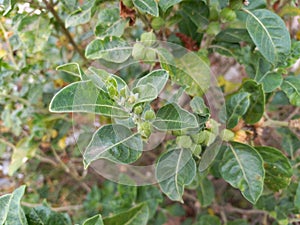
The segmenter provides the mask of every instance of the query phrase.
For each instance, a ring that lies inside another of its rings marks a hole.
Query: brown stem
[[[64,23],[59,16],[53,7],[52,3],[47,1],[48,0],[43,0],[44,4],[45,4],[47,9],[49,10],[56,20],[60,26],[62,30],[62,31],[68,39],[71,44],[85,62],[87,61],[87,60],[84,54],[79,48],[77,44],[75,42],[72,36],[69,31],[65,26]]]

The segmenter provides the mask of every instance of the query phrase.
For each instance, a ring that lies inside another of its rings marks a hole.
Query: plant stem
[[[13,55],[12,47],[11,46],[9,40],[8,34],[5,29],[1,21],[0,22],[0,29],[2,30],[5,41],[7,46],[8,52],[7,51],[8,55],[8,56],[10,60],[13,64],[16,69],[19,70],[19,68],[17,64]]]
[[[65,26],[64,23],[59,16],[55,10],[51,2],[50,3],[46,0],[43,0],[44,4],[45,4],[47,9],[49,10],[56,20],[57,22],[60,26],[62,30],[62,31],[68,39],[71,44],[81,57],[84,61],[85,63],[87,60],[84,54],[79,48],[77,44],[75,42],[72,36],[69,31]]]

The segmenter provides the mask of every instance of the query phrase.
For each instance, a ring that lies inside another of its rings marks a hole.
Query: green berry
[[[179,147],[186,148],[190,148],[192,145],[192,139],[188,136],[180,136],[176,138],[176,143]]]
[[[144,116],[145,120],[149,120],[148,121],[155,119],[156,116],[154,112],[155,111],[149,110],[147,111],[146,111]]]
[[[154,33],[153,32],[152,30],[151,32],[147,32],[142,34],[141,37],[141,42],[146,46],[152,46],[156,41],[156,37]]]
[[[143,137],[147,138],[150,137],[151,133],[152,133],[151,128],[151,124],[148,122],[143,122],[139,125],[138,130],[138,131]]]
[[[134,108],[134,112],[136,115],[140,115],[143,111],[143,107],[140,105],[139,105]]]
[[[220,14],[221,21],[225,23],[226,22],[230,22],[235,20],[236,19],[236,15],[235,11],[234,11],[230,8],[227,7],[223,9]]]
[[[154,30],[158,30],[162,28],[165,24],[164,18],[163,20],[161,17],[155,17],[151,22],[151,26]]]

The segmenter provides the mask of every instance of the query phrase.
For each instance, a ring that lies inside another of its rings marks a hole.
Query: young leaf
[[[121,63],[127,60],[131,55],[132,48],[127,42],[120,38],[116,37],[107,37],[102,40],[98,39],[97,39],[93,41],[86,47],[85,56],[89,59],[103,59],[109,62],[117,63]]]
[[[133,0],[133,3],[135,7],[139,10],[144,13],[147,13],[156,17],[160,16],[159,15],[159,13],[157,1],[153,0]]]
[[[22,209],[20,201],[24,194],[25,190],[25,186],[22,186],[18,188],[11,194],[4,195],[0,197],[0,224],[15,224],[26,225],[28,224],[23,209]]]
[[[254,124],[258,122],[262,117],[264,113],[265,107],[265,93],[264,93],[262,85],[253,80],[246,80],[243,84],[241,89],[239,90],[242,92],[246,92],[250,94],[250,105],[247,111],[243,116],[244,119],[246,123],[250,124]]]
[[[147,84],[145,85],[141,85],[137,86],[132,90],[133,94],[138,94],[137,100],[134,103],[134,105],[145,102],[150,102],[157,98],[158,95],[157,90],[152,84]]]
[[[287,128],[282,127],[278,129],[278,131],[282,137],[282,148],[293,160],[294,156],[294,155],[300,147],[300,141],[297,135],[294,134],[291,130]]]
[[[281,87],[282,89],[285,93],[289,99],[289,100],[291,104],[296,106],[300,106],[300,77],[298,76],[296,77],[292,76],[288,76],[290,77],[286,77],[283,82]]]
[[[290,164],[288,159],[286,158],[282,152],[277,149],[270,147],[264,146],[260,146],[262,147],[255,147],[255,148],[264,160],[265,176],[264,184],[270,189],[274,191],[278,191],[288,186],[291,180],[291,177],[293,173],[292,168]]]
[[[190,150],[186,149],[175,149],[167,152],[162,155],[158,161],[156,167],[156,177],[162,190],[171,200],[183,202],[182,197],[184,190],[184,186],[190,184],[193,180],[196,174],[196,164],[193,158]]]
[[[83,155],[84,159],[85,169],[94,161],[102,158],[105,159],[120,163],[131,163],[137,160],[141,156],[143,148],[142,140],[139,134],[134,133],[129,129],[123,125],[115,124],[112,124],[103,126],[96,131],[93,136]]]
[[[197,192],[198,198],[200,202],[202,207],[206,207],[212,204],[213,201],[215,196],[215,192],[214,187],[212,183],[209,179],[205,177],[206,178],[201,179],[199,186],[199,187],[197,190]]]
[[[282,55],[286,55],[290,52],[291,46],[291,41],[290,36],[285,24],[279,16],[268,10],[264,9],[259,9],[252,12],[244,9],[248,14],[246,25],[248,31],[253,41],[256,45],[261,53],[267,60],[273,64],[275,64],[280,60]]]
[[[149,84],[152,84],[157,90],[158,95],[161,91],[162,91],[166,84],[168,80],[169,76],[168,72],[165,70],[160,69],[162,70],[157,70],[153,71],[140,79],[138,81],[136,85],[137,86]]]
[[[164,131],[165,130],[180,130],[188,128],[196,128],[198,125],[196,117],[194,115],[183,109],[175,103],[171,103],[166,105],[159,109],[156,115],[156,119],[153,123],[153,125],[156,129]]]
[[[53,98],[50,104],[49,108],[51,112],[85,112],[97,114],[110,117],[125,118],[129,118],[129,113],[125,111],[112,100],[110,98],[105,92],[99,89],[94,85],[92,81],[81,81],[79,82],[75,82],[67,86],[59,91]]]
[[[191,100],[190,105],[194,113],[195,113],[202,116],[209,116],[209,108],[206,106],[204,101],[203,98],[199,97],[200,96],[196,96]]]
[[[161,9],[165,12],[167,11],[167,9],[175,5],[176,4],[180,3],[182,0],[161,0],[158,2]]]
[[[121,224],[132,225],[147,225],[148,220],[149,216],[149,210],[146,204],[144,203],[142,203],[133,208],[129,210],[113,216],[105,218],[103,221],[105,225],[117,225]]]
[[[90,218],[85,220],[82,225],[104,225],[103,222],[102,218],[100,214],[99,214],[97,215],[96,215]]]
[[[229,97],[226,101],[226,105],[227,123],[227,128],[230,129],[234,127],[238,124],[239,119],[246,113],[250,105],[250,94],[245,92],[239,92]]]
[[[263,190],[263,184],[265,175],[265,171],[263,167],[263,160],[259,154],[255,149],[248,145],[236,142],[232,142],[225,152],[222,160],[220,164],[220,172],[222,177],[229,183],[234,187],[239,189],[245,198],[252,203],[255,203],[261,195]]]
[[[80,67],[78,63],[68,63],[61,65],[56,68],[56,70],[65,72],[74,76],[80,77],[81,79],[82,75],[82,72]]]

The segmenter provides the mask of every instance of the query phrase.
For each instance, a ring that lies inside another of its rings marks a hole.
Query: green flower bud
[[[199,156],[201,154],[202,150],[202,146],[197,144],[196,145],[194,144],[191,149],[192,149],[193,153],[195,156]]]
[[[151,31],[152,32],[147,32],[142,34],[141,37],[141,42],[146,46],[151,46],[156,42],[156,38],[155,34]]]
[[[165,25],[165,23],[164,19],[163,19],[160,17],[155,17],[151,22],[151,26],[154,30],[158,30]]]
[[[147,120],[149,121],[155,119],[156,116],[154,111],[150,110],[147,110],[145,113],[144,117],[146,121]]]
[[[145,52],[146,54],[145,47],[144,45],[140,43],[137,43],[133,46],[132,55],[135,60],[143,60],[145,57]]]
[[[220,14],[221,21],[225,23],[226,22],[230,22],[235,20],[236,19],[236,15],[235,11],[234,11],[231,9],[227,7],[223,9]]]
[[[179,147],[186,148],[190,148],[192,145],[192,139],[188,136],[178,136],[176,139],[176,143]]]
[[[148,138],[149,138],[152,132],[151,130],[151,126],[150,122],[143,122],[139,125],[138,130],[138,131],[143,137]]]
[[[131,95],[128,99],[128,103],[132,104],[136,102],[136,97],[133,95]]]
[[[118,96],[118,92],[116,88],[112,86],[108,86],[107,89],[110,97],[113,98],[117,97]]]
[[[128,87],[122,87],[124,88],[120,89],[120,96],[126,98],[128,97],[129,93],[128,89],[126,88]]]

